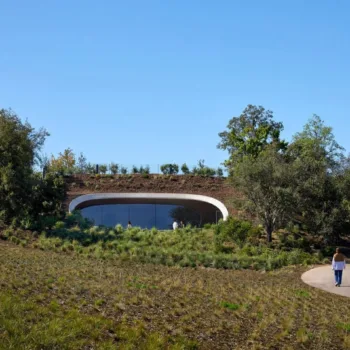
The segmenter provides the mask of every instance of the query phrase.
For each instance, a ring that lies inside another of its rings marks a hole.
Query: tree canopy
[[[261,106],[248,105],[239,117],[233,117],[229,122],[226,130],[218,134],[222,141],[218,144],[218,148],[229,151],[229,158],[224,164],[229,168],[230,168],[243,159],[244,156],[250,156],[255,158],[270,144],[275,144],[275,147],[279,149],[286,149],[287,143],[280,140],[280,134],[283,129],[283,124],[280,122],[275,122],[273,119],[273,113],[270,111],[265,109]]]
[[[272,241],[272,231],[284,227],[288,220],[301,222],[305,229],[310,233],[321,236],[327,239],[336,241],[350,229],[350,170],[348,158],[344,157],[344,149],[337,143],[331,127],[325,125],[319,116],[315,115],[307,122],[302,131],[295,134],[290,145],[280,139],[280,133],[283,129],[283,125],[273,120],[272,112],[266,110],[262,107],[248,105],[240,117],[231,119],[228,126],[229,130],[219,134],[221,138],[220,148],[228,150],[229,158],[226,162],[232,182],[245,196],[247,205],[264,225],[268,241]]]
[[[52,179],[53,187],[49,190],[49,182],[43,180],[35,174],[33,166],[39,159],[40,152],[46,138],[50,134],[43,128],[36,131],[27,121],[23,122],[15,113],[10,110],[0,109],[0,223],[8,224],[15,220],[30,221],[39,216],[44,212],[49,213],[51,209],[57,210],[57,201],[61,201],[63,196],[62,192],[63,184],[58,182],[56,179]],[[59,187],[59,193],[50,190]],[[54,204],[46,205],[49,202],[55,202]],[[51,193],[46,197],[43,193]]]

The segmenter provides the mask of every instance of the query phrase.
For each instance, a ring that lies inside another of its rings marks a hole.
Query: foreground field
[[[0,349],[164,349],[340,349],[350,347],[350,308],[348,299],[310,288],[301,282],[299,274],[306,269],[290,267],[271,272],[221,270],[198,268],[198,269],[135,264],[131,263],[82,257],[75,254],[61,253],[24,248],[0,241]]]

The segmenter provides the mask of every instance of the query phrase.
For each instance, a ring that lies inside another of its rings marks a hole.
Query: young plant
[[[118,173],[119,168],[118,164],[116,164],[112,162],[109,166],[109,169],[112,174],[115,175]]]
[[[181,166],[181,170],[184,175],[186,175],[190,174],[190,171],[186,163],[185,163]]]
[[[107,170],[107,165],[103,164],[99,166],[100,173],[102,174],[106,174]]]
[[[160,168],[163,174],[166,175],[172,175],[177,174],[179,170],[179,166],[176,164],[165,164],[160,167]]]

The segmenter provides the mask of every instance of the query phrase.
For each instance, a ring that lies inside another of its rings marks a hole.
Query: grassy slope
[[[248,236],[245,244],[237,244],[235,236],[231,237],[220,234],[215,234],[212,228],[204,229],[188,228],[175,231],[158,231],[157,229],[145,230],[135,227],[129,230],[124,230],[120,224],[116,228],[96,227],[90,227],[84,228],[77,225],[67,225],[63,222],[57,222],[55,228],[39,235],[28,231],[8,229],[3,232],[3,238],[20,245],[34,247],[44,250],[52,250],[58,252],[72,252],[89,257],[105,259],[120,259],[143,263],[160,264],[170,266],[193,267],[209,267],[235,269],[271,270],[290,265],[321,263],[322,255],[306,253],[300,249],[272,248],[266,247],[265,240]],[[250,241],[251,237],[255,241]]]
[[[272,272],[180,268],[157,265],[141,265],[129,262],[88,258],[74,254],[50,252],[20,247],[0,241],[0,349],[60,349],[89,348],[112,349],[117,347],[131,349],[194,348],[193,341],[204,349],[338,349],[350,347],[350,308],[348,299],[323,292],[304,285],[299,278],[303,269],[291,267]]]

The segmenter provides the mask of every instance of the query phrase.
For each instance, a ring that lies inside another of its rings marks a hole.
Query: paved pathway
[[[323,266],[314,268],[304,273],[301,277],[303,281],[311,286],[336,294],[348,297],[350,297],[350,263],[343,272],[342,284],[341,287],[335,287],[334,273],[330,265]]]

